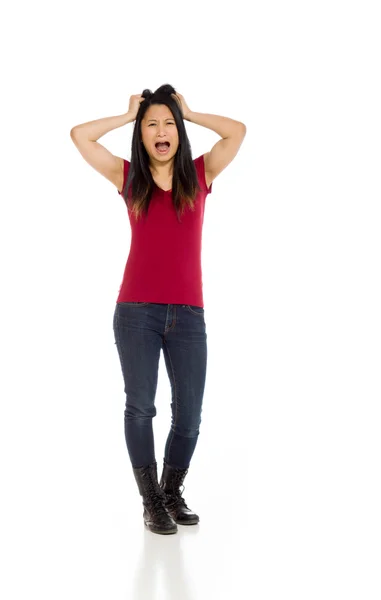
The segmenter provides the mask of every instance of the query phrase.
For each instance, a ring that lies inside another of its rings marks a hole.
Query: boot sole
[[[155,529],[151,527],[146,523],[144,522],[145,527],[150,531],[153,533],[164,535],[168,535],[177,533],[178,531],[176,527],[176,529],[166,530],[161,530]]]
[[[180,525],[186,525],[184,526],[193,525],[199,524],[199,520],[194,520],[186,522],[176,520],[176,523]]]

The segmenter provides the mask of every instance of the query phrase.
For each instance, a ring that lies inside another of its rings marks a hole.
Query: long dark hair
[[[141,122],[149,106],[153,104],[165,104],[170,110],[174,118],[177,128],[179,140],[179,146],[174,157],[172,191],[172,201],[179,220],[187,206],[194,211],[194,201],[200,188],[195,167],[192,158],[191,147],[184,124],[182,112],[177,100],[170,95],[176,93],[174,88],[168,84],[160,86],[154,93],[146,88],[141,95],[146,99],[141,102],[136,118],[132,139],[130,167],[127,180],[122,191],[122,195],[132,212],[137,217],[142,216],[143,212],[147,215],[155,183],[149,168],[149,157],[142,141],[141,128]]]

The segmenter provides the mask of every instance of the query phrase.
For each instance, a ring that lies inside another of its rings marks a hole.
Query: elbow
[[[246,126],[245,124],[241,122],[237,122],[237,125],[235,130],[234,137],[243,141],[246,135]]]

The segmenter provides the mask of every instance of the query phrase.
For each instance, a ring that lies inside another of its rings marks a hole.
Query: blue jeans
[[[115,341],[118,351],[124,380],[126,397],[124,415],[124,426],[126,443],[132,466],[136,468],[149,465],[155,461],[154,439],[152,420],[156,414],[155,401],[160,353],[162,348],[172,391],[171,409],[172,413],[171,425],[165,448],[164,458],[169,465],[183,469],[188,468],[198,440],[207,365],[207,337],[203,308],[189,305],[173,304],[161,304],[145,302],[121,302],[116,304],[113,322]]]

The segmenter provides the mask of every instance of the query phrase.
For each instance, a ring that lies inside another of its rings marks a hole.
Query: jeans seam
[[[164,339],[164,341],[167,349],[169,361],[171,366],[172,376],[173,374],[174,388],[175,410],[175,415],[173,427],[172,429],[171,427],[170,438],[168,445],[168,457],[169,457],[176,426],[177,424],[178,411],[177,394],[177,389],[175,373],[173,368],[173,364],[171,359],[169,349]]]

